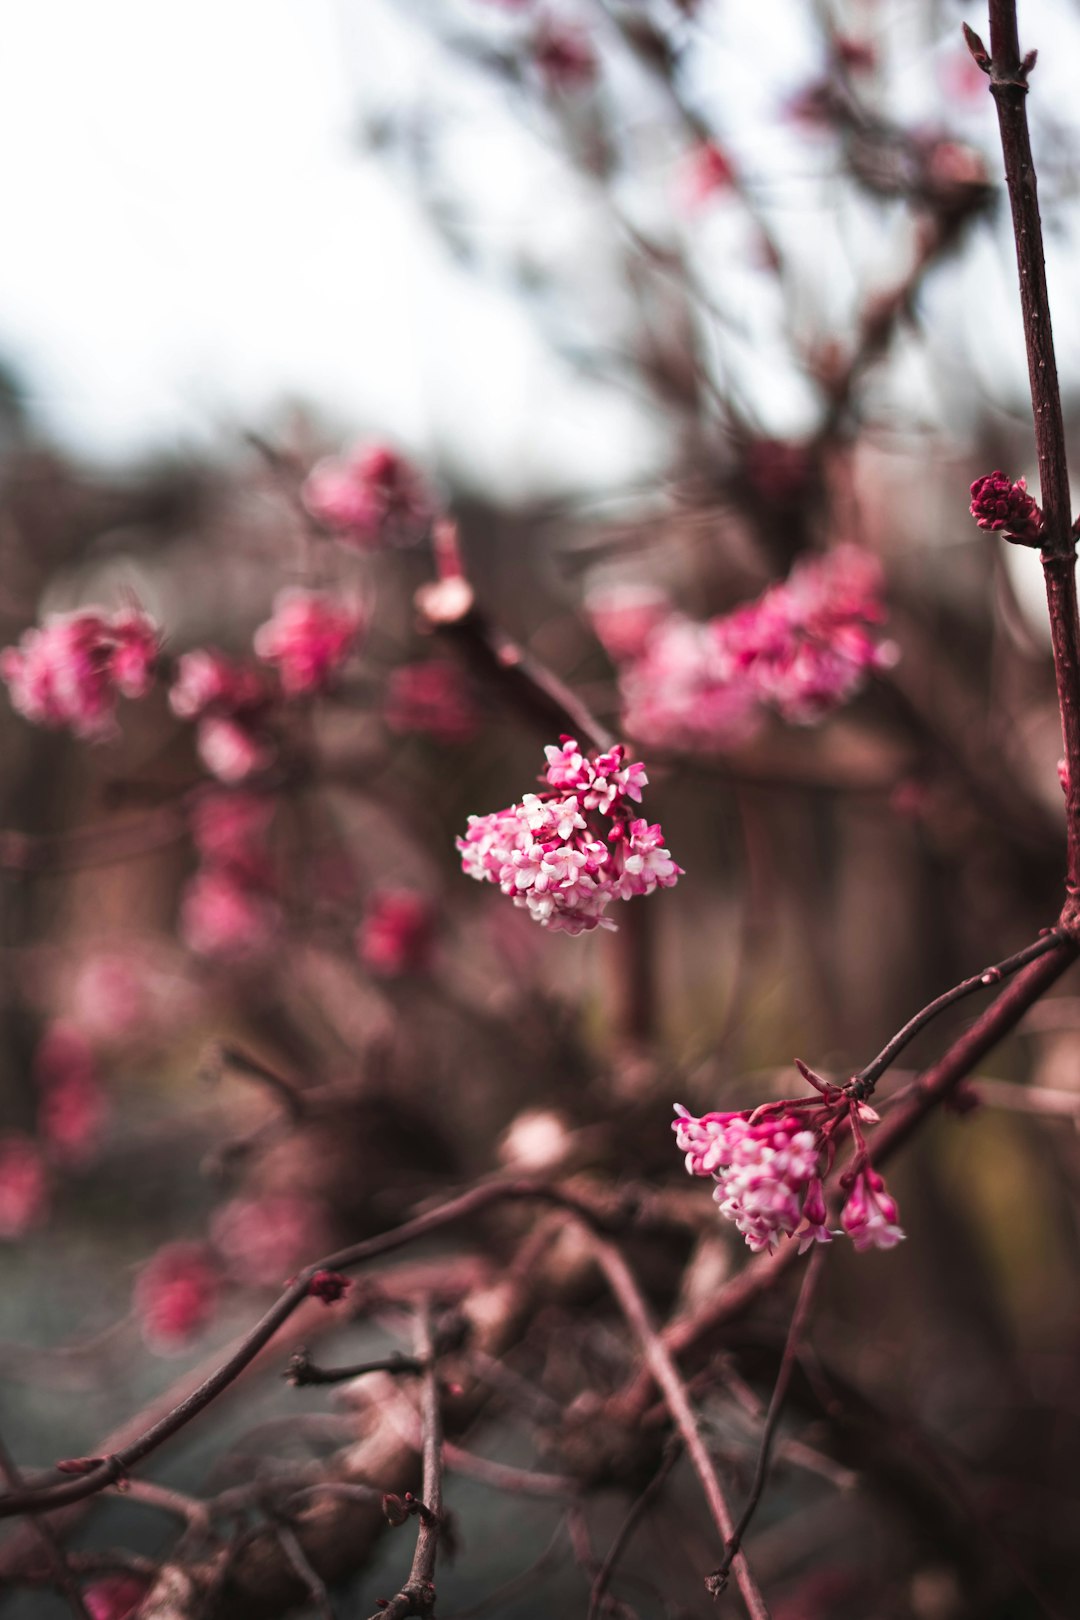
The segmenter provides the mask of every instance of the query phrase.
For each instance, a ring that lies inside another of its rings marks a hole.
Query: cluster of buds
[[[41,626],[25,631],[18,645],[0,652],[0,676],[8,685],[13,707],[32,723],[55,728],[66,728],[85,740],[99,741],[115,735],[117,697],[141,698],[149,691],[160,646],[159,630],[140,608],[130,606],[111,614],[102,608],[90,607],[70,613],[49,615]]]
[[[881,570],[876,560],[854,546],[841,546],[826,556],[797,563],[788,578],[735,612],[700,625],[673,615],[650,632],[640,656],[620,672],[626,730],[645,741],[667,747],[729,747],[747,740],[770,708],[791,724],[814,724],[858,694],[869,673],[894,663],[897,649],[876,634],[885,617]]]
[[[277,667],[283,695],[287,698],[308,697],[327,691],[354,650],[364,622],[360,607],[325,593],[293,588],[280,592],[275,599],[272,617],[255,632],[254,649],[259,658]]]
[[[193,841],[202,863],[186,887],[181,906],[180,933],[189,948],[202,956],[249,958],[268,948],[279,931],[281,916],[275,893],[268,837],[274,810],[273,801],[248,792],[213,790],[204,793],[191,808],[190,823]]]
[[[840,1184],[848,1193],[840,1224],[857,1249],[892,1248],[905,1236],[897,1223],[897,1207],[870,1161],[860,1126],[877,1121],[877,1113],[846,1091],[826,1083],[800,1063],[799,1070],[818,1090],[818,1097],[779,1101],[750,1110],[693,1116],[678,1105],[673,1127],[689,1173],[716,1180],[714,1198],[724,1216],[733,1221],[752,1251],[775,1250],[784,1236],[795,1237],[801,1252],[816,1242],[831,1242],[823,1184],[835,1157],[839,1138],[846,1125],[852,1134],[856,1153]]]
[[[1028,491],[1024,477],[1012,482],[1001,470],[996,470],[977,479],[970,486],[970,511],[978,526],[986,531],[1000,531],[1005,539],[1021,544],[1036,546],[1040,544],[1043,528],[1043,513]]]
[[[652,893],[657,887],[672,887],[682,873],[663,844],[661,827],[634,816],[630,803],[640,803],[647,776],[641,763],[626,764],[622,745],[591,758],[581,752],[575,739],[563,736],[559,746],[547,746],[546,790],[524,795],[521,803],[488,815],[470,817],[468,831],[457,843],[465,873],[478,880],[494,883],[543,926],[576,935],[599,927],[615,929],[615,922],[605,914],[610,902]]]
[[[431,522],[434,504],[418,473],[402,456],[382,444],[358,446],[347,458],[327,458],[316,465],[303,486],[302,497],[308,512],[341,543],[359,550],[375,550],[389,544],[406,544],[418,539]]]

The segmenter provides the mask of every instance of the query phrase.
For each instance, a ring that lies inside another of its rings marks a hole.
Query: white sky
[[[422,31],[401,20],[425,0],[38,0],[0,6],[0,354],[14,361],[41,422],[79,452],[110,457],[181,443],[210,444],[224,431],[264,424],[277,403],[299,398],[351,434],[379,430],[418,450],[450,456],[500,494],[577,481],[601,488],[649,478],[656,445],[628,396],[583,382],[557,363],[511,292],[449,263],[405,186],[355,139],[361,117],[437,99],[440,66]],[[699,92],[733,142],[739,164],[795,206],[788,218],[808,264],[843,265],[829,187],[830,160],[777,127],[778,94],[803,82],[813,63],[808,0],[728,0],[713,8],[717,44],[701,51]],[[503,250],[598,267],[576,310],[583,338],[602,334],[619,282],[602,272],[612,233],[585,186],[505,117],[487,119],[484,101],[501,93],[477,79],[452,98],[440,150],[468,179],[496,265]],[[1022,349],[1007,242],[996,254],[988,237],[957,276],[943,275],[925,298],[939,356],[956,349],[958,377],[971,367],[1023,381]],[[866,9],[909,66],[895,88],[898,111],[935,122],[946,108],[935,62],[954,42],[962,9],[903,0]],[[702,255],[728,275],[727,302],[767,313],[771,294],[745,258],[739,210],[702,225]],[[1052,46],[1067,31],[1059,0],[1024,0],[1025,29],[1045,44],[1036,85],[1049,106],[1071,116],[1071,52]],[[799,431],[798,398],[765,321],[753,325],[744,364],[757,379],[767,372],[779,431]],[[1080,312],[1070,295],[1076,241],[1051,264],[1057,333],[1064,359],[1080,349]],[[859,255],[887,283],[895,242],[856,226]],[[992,117],[988,96],[976,107],[946,109],[978,140]],[[841,303],[855,293],[837,274],[817,278],[823,310],[830,284]],[[486,0],[455,0],[460,10],[499,17]],[[731,75],[731,62],[760,66]]]
[[[511,298],[477,282],[436,252],[416,206],[357,144],[358,83],[402,73],[402,53],[380,0],[131,0],[36,0],[4,7],[0,29],[0,206],[5,242],[0,259],[0,351],[16,364],[40,421],[81,452],[112,457],[182,441],[201,443],[224,427],[258,426],[276,402],[296,397],[314,405],[347,433],[376,428],[414,446],[439,442],[498,488],[538,485],[560,464],[570,476],[622,477],[640,459],[646,440],[628,404],[584,390],[557,367]]]

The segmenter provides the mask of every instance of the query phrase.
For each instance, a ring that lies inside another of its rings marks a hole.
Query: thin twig
[[[77,1620],[91,1620],[80,1588],[60,1542],[47,1518],[39,1518],[34,1523],[34,1530],[43,1548],[51,1570],[54,1583],[63,1594]],[[17,1490],[24,1484],[19,1470],[8,1450],[5,1441],[0,1436],[0,1472],[9,1488]]]
[[[370,1620],[401,1620],[410,1615],[428,1616],[433,1613],[436,1595],[434,1581],[438,1544],[442,1523],[442,1482],[444,1461],[441,1404],[436,1361],[436,1340],[430,1303],[424,1303],[418,1314],[415,1351],[425,1370],[421,1404],[423,1431],[423,1467],[422,1500],[416,1546],[408,1578],[401,1590],[373,1616]]]
[[[335,1615],[327,1587],[306,1556],[297,1536],[290,1526],[274,1520],[275,1534],[290,1565],[308,1592],[316,1608],[324,1620],[335,1620]]]
[[[1016,249],[1020,297],[1028,364],[1044,526],[1041,543],[1066,764],[1067,860],[1067,896],[1062,922],[1074,926],[1080,918],[1080,637],[1075,572],[1076,537],[1073,531],[1065,435],[1048,297],[1042,229],[1026,111],[1028,75],[1034,65],[1034,54],[1020,58],[1015,0],[990,0],[990,61],[979,61],[990,76],[990,90],[996,105]],[[987,53],[970,30],[967,37],[977,61]]]
[[[774,1439],[791,1377],[798,1358],[801,1341],[809,1318],[824,1257],[824,1249],[817,1244],[809,1260],[794,1310],[777,1377],[765,1419],[757,1461],[746,1504],[728,1544],[721,1564],[710,1579],[709,1586],[713,1595],[719,1595],[726,1587],[734,1558],[739,1553],[747,1530],[760,1502],[765,1487]]]
[[[287,1381],[297,1387],[312,1385],[331,1385],[354,1380],[369,1374],[381,1372],[396,1375],[421,1375],[424,1371],[424,1365],[419,1359],[395,1352],[387,1357],[344,1367],[324,1368],[310,1361],[306,1349],[301,1349],[291,1357],[285,1375]]]
[[[606,1240],[594,1237],[593,1246],[597,1259],[628,1323],[638,1339],[650,1371],[662,1393],[702,1487],[712,1517],[726,1545],[733,1535],[734,1523],[712,1459],[705,1445],[682,1378],[668,1349],[651,1321],[649,1312],[633,1274],[619,1250]],[[733,1560],[734,1572],[748,1612],[753,1620],[768,1620],[769,1611],[752,1575],[744,1555],[738,1551]]]
[[[631,1506],[611,1543],[593,1582],[590,1594],[587,1620],[599,1620],[605,1595],[624,1549],[638,1524],[659,1495],[682,1451],[682,1445],[673,1440],[667,1447],[661,1462],[655,1474]]]
[[[858,1072],[848,1089],[863,1100],[872,1094],[878,1080],[916,1036],[944,1010],[976,991],[996,984],[1012,976],[1025,966],[1057,947],[1063,937],[1055,930],[1048,930],[1036,940],[1011,956],[962,981],[930,1002],[896,1032],[872,1061]]]
[[[48,1511],[78,1502],[108,1487],[194,1419],[238,1378],[308,1297],[310,1280],[320,1271],[349,1271],[503,1202],[532,1201],[567,1210],[589,1227],[604,1230],[610,1224],[601,1212],[569,1192],[548,1183],[515,1180],[487,1182],[384,1233],[338,1251],[304,1268],[251,1330],[238,1341],[228,1355],[201,1384],[118,1451],[89,1459],[86,1473],[41,1487],[12,1489],[0,1496],[0,1518]]]

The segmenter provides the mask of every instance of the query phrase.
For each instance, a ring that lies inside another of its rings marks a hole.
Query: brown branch
[[[934,999],[904,1025],[886,1044],[873,1060],[858,1072],[848,1089],[862,1100],[872,1095],[877,1082],[903,1050],[933,1019],[950,1006],[980,989],[996,984],[1013,975],[1026,965],[1053,950],[1061,943],[1062,935],[1055,930],[1047,930],[1038,939],[1006,959],[966,979]]]
[[[10,1490],[0,1497],[0,1518],[26,1513],[41,1513],[81,1501],[123,1478],[129,1469],[186,1426],[236,1380],[308,1297],[309,1284],[318,1271],[348,1271],[505,1201],[535,1201],[571,1211],[589,1227],[603,1229],[609,1224],[602,1213],[567,1191],[545,1183],[514,1181],[486,1183],[385,1233],[339,1251],[304,1268],[249,1333],[236,1344],[228,1357],[189,1395],[115,1453],[95,1458],[85,1474],[43,1487]]]
[[[331,1385],[354,1380],[373,1373],[382,1372],[397,1375],[420,1375],[425,1371],[424,1365],[419,1359],[396,1352],[387,1357],[345,1367],[323,1368],[310,1361],[307,1350],[302,1348],[293,1354],[284,1375],[287,1381],[296,1387],[312,1385]]]
[[[996,105],[1016,249],[1020,297],[1028,365],[1044,527],[1041,543],[1068,780],[1066,788],[1067,828],[1067,895],[1063,920],[1071,926],[1080,921],[1080,634],[1075,573],[1075,537],[1072,524],[1064,426],[1048,297],[1042,229],[1026,111],[1029,72],[1034,65],[1034,54],[1020,58],[1015,0],[990,0],[990,52],[968,31],[969,48],[990,79],[989,87]]]

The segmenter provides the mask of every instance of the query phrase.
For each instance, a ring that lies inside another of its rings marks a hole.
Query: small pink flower
[[[423,733],[446,745],[468,743],[477,733],[479,717],[469,684],[459,667],[449,660],[432,659],[427,661],[402,665],[392,670],[387,683],[384,714],[388,728],[400,734]]]
[[[224,866],[209,866],[194,875],[188,884],[181,905],[180,932],[188,948],[200,955],[241,959],[260,955],[272,945],[279,931],[281,918],[278,904],[263,890],[250,884],[239,874]]]
[[[239,718],[210,716],[199,720],[196,733],[196,745],[199,756],[206,769],[219,780],[227,784],[239,783],[268,768],[274,760],[274,748],[268,740],[249,724]]]
[[[906,1236],[898,1224],[898,1210],[896,1202],[887,1192],[883,1178],[874,1169],[868,1168],[859,1172],[852,1187],[841,1216],[841,1223],[857,1251],[862,1252],[870,1248],[892,1249]]]
[[[356,605],[341,602],[328,593],[289,589],[279,593],[275,600],[272,617],[255,632],[254,650],[262,660],[277,665],[285,697],[307,696],[328,690],[355,648],[361,630],[362,616]]]
[[[240,675],[237,666],[223,654],[211,648],[197,648],[180,656],[177,665],[177,675],[169,693],[169,702],[174,714],[180,719],[196,719],[212,708],[233,707]]]
[[[139,1272],[134,1291],[134,1304],[145,1343],[158,1354],[169,1354],[181,1350],[207,1326],[215,1313],[220,1283],[219,1274],[205,1245],[188,1242],[177,1242],[163,1246]]]
[[[678,175],[678,196],[684,210],[689,213],[696,213],[709,204],[718,194],[731,191],[735,183],[735,171],[727,154],[715,142],[706,140],[699,143],[683,158]]]
[[[124,696],[135,699],[145,696],[152,686],[155,666],[160,650],[160,632],[149,616],[136,607],[130,606],[115,614],[112,619],[110,629],[114,644],[111,660],[111,674],[116,687]]]
[[[83,1601],[91,1620],[131,1620],[149,1589],[149,1582],[143,1577],[116,1574],[94,1582],[83,1590]]]
[[[97,1150],[107,1113],[106,1099],[98,1080],[92,1052],[83,1033],[70,1025],[54,1024],[39,1043],[34,1059],[34,1076],[40,1093],[38,1126],[41,1138],[52,1158],[63,1165],[78,1166],[90,1162]]]
[[[227,866],[246,874],[263,878],[266,873],[268,832],[275,813],[275,805],[272,798],[241,790],[228,790],[209,788],[196,799],[189,812],[189,824],[195,848],[205,862]]]
[[[260,1287],[275,1287],[326,1247],[325,1215],[318,1201],[291,1193],[232,1199],[217,1211],[211,1223],[211,1240],[232,1275],[245,1284]]]
[[[45,1163],[37,1145],[27,1136],[16,1131],[0,1136],[0,1239],[16,1240],[44,1220],[48,1207],[49,1195]]]
[[[340,542],[362,549],[374,549],[388,543],[406,543],[416,539],[429,524],[433,514],[433,503],[415,469],[397,453],[382,444],[357,447],[347,459],[327,458],[315,467],[304,484],[302,495],[307,509],[315,519],[333,532]]]
[[[433,948],[436,917],[435,909],[428,899],[415,892],[384,889],[373,894],[356,935],[357,952],[362,962],[379,977],[397,977],[406,973],[424,972],[429,965]]]

